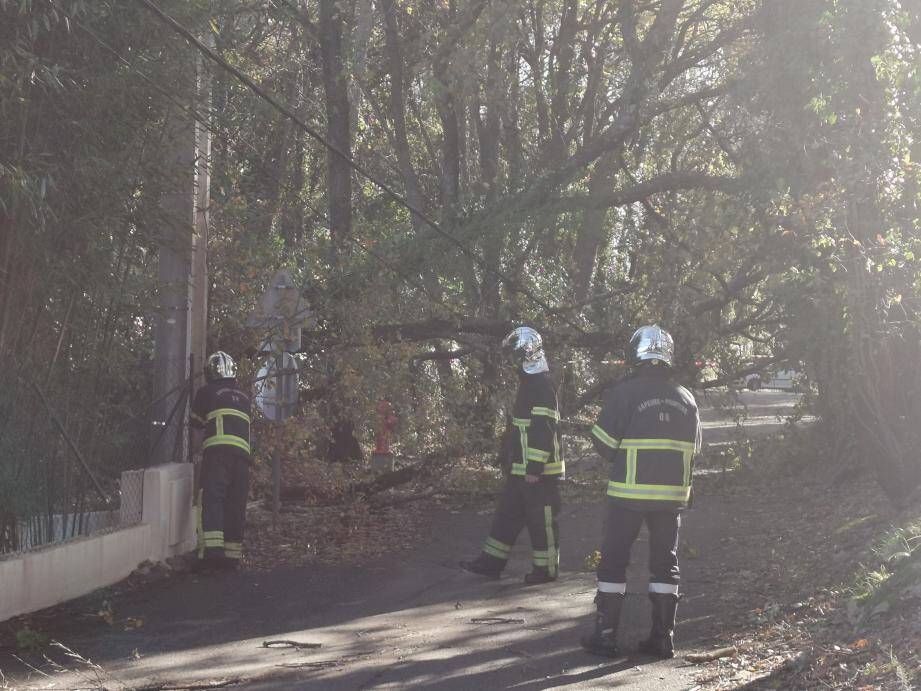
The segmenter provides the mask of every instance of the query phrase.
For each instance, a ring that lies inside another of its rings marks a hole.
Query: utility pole
[[[195,131],[192,120],[176,106],[172,106],[169,114],[165,139],[171,148],[167,163],[169,189],[163,195],[160,205],[165,225],[158,253],[158,284],[160,303],[155,328],[154,397],[158,402],[152,410],[152,435],[149,466],[185,460],[187,448],[185,430],[188,390],[186,383],[189,364],[190,281],[195,195],[194,183],[195,161]]]
[[[194,232],[192,240],[192,254],[190,292],[191,316],[190,345],[192,376],[192,391],[202,383],[201,373],[207,356],[208,294],[209,283],[207,257],[207,248],[209,229],[211,140],[211,130],[201,123],[210,123],[212,77],[207,63],[200,53],[197,57],[197,72],[198,78],[195,108],[197,118],[195,125],[196,164],[195,169],[195,211]],[[202,40],[209,47],[213,47],[213,37],[210,33]],[[199,450],[192,448],[193,455]]]
[[[155,328],[154,397],[159,401],[152,411],[152,437],[149,458],[149,465],[186,461],[189,457],[189,441],[186,432],[190,389],[190,360],[198,372],[204,363],[207,326],[207,233],[209,194],[210,133],[183,108],[172,106],[168,117],[165,140],[171,148],[167,161],[169,187],[164,193],[160,204],[165,225],[159,250],[158,283],[160,302]],[[196,83],[177,99],[198,110],[198,116],[206,122],[210,108],[210,80],[199,61],[196,72]]]

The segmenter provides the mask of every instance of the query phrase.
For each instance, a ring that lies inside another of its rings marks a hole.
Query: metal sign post
[[[272,495],[273,529],[277,527],[278,516],[280,509],[281,469],[281,450],[284,439],[285,402],[282,397],[283,385],[285,375],[283,371],[285,353],[277,353],[275,361],[275,382],[278,395],[276,409],[278,413],[276,417],[276,442],[272,458]]]
[[[258,372],[255,402],[266,418],[274,423],[276,430],[276,440],[272,458],[272,508],[275,522],[280,507],[281,461],[281,450],[283,443],[284,420],[295,414],[298,397],[298,376],[297,363],[292,354],[285,352],[275,352]]]
[[[276,274],[260,301],[256,311],[249,319],[249,325],[260,332],[261,352],[271,354],[258,374],[255,401],[265,417],[275,423],[276,431],[275,446],[272,457],[272,497],[273,525],[277,525],[277,520],[280,507],[281,467],[281,450],[284,439],[284,420],[295,413],[298,400],[298,373],[297,362],[291,353],[301,347],[301,328],[314,326],[316,321],[288,271],[283,269]]]

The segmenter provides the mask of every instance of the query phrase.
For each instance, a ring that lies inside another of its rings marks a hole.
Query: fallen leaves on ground
[[[743,468],[731,474],[710,476],[697,483],[700,496],[721,493],[728,502],[727,534],[703,565],[726,606],[719,614],[724,634],[717,643],[738,648],[738,655],[701,664],[695,680],[703,689],[893,689],[909,691],[921,676],[921,599],[905,589],[898,607],[864,607],[855,602],[851,586],[862,564],[878,563],[871,546],[893,521],[880,515],[887,502],[872,479],[865,478],[829,488],[826,472],[808,458],[758,459],[759,466]]]
[[[329,506],[298,505],[297,510],[280,513],[277,518],[263,505],[249,511],[244,551],[244,566],[248,569],[263,571],[283,566],[320,562],[332,563],[337,562],[357,563],[391,553],[401,551],[414,545],[422,531],[422,509],[419,504],[408,504],[375,510],[369,502],[359,499],[345,504]]]

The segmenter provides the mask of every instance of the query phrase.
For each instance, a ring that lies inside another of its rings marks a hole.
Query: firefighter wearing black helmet
[[[506,565],[512,548],[521,530],[527,526],[532,547],[533,571],[524,577],[527,584],[539,584],[557,580],[559,560],[559,537],[557,519],[560,509],[560,482],[565,470],[560,448],[558,428],[560,419],[555,388],[549,374],[549,369],[539,333],[530,327],[517,327],[503,340],[503,351],[518,372],[518,388],[511,416],[511,434],[507,434],[504,446],[508,474],[489,534],[476,560],[460,562],[463,569],[497,579]]]
[[[199,551],[200,564],[206,568],[236,568],[241,559],[246,507],[249,486],[251,399],[237,384],[235,363],[228,354],[219,351],[209,356],[205,369],[206,384],[196,392],[191,411],[192,426],[204,430],[200,506]]]
[[[599,454],[614,465],[607,492],[608,502],[602,557],[597,573],[596,615],[594,629],[582,638],[582,645],[588,652],[611,657],[618,655],[616,635],[626,590],[626,573],[631,548],[644,521],[649,533],[649,595],[652,605],[652,627],[649,636],[640,643],[640,651],[662,658],[674,657],[673,635],[678,601],[679,569],[677,555],[680,514],[690,501],[693,459],[701,444],[698,408],[691,392],[671,380],[674,346],[672,337],[661,327],[653,325],[639,328],[630,340],[629,353],[632,372],[608,391],[597,423],[592,430],[592,440]]]

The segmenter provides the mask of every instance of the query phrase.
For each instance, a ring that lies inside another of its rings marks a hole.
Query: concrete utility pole
[[[155,329],[154,380],[153,393],[158,403],[152,410],[152,435],[149,466],[185,460],[187,449],[185,430],[187,411],[189,352],[191,250],[194,224],[195,129],[192,120],[176,106],[172,106],[165,138],[172,148],[168,161],[169,189],[160,201],[165,223],[158,255],[158,277],[160,304]]]
[[[191,359],[199,372],[204,362],[207,326],[207,268],[206,255],[209,191],[210,134],[206,128],[197,124],[188,111],[174,105],[170,110],[165,139],[172,149],[168,160],[169,187],[160,202],[165,224],[159,255],[158,276],[160,307],[155,328],[154,396],[159,402],[152,410],[152,431],[149,465],[186,461],[189,457],[187,426],[190,385],[188,380]],[[207,118],[210,105],[210,79],[199,78],[195,88],[204,87],[198,100],[191,97],[195,89],[190,89],[188,101],[190,107],[197,107],[200,117]],[[199,64],[199,76],[206,74]]]
[[[211,130],[201,123],[210,121],[212,90],[212,76],[207,63],[199,53],[197,60],[197,72],[198,76],[197,95],[195,107],[198,119],[195,123],[196,168],[195,173],[195,219],[192,246],[192,272],[190,286],[191,317],[190,345],[193,391],[204,381],[200,375],[207,356],[208,298],[209,280],[208,276],[207,249],[209,225],[211,144]],[[213,47],[213,36],[209,33],[202,41],[209,47]]]

